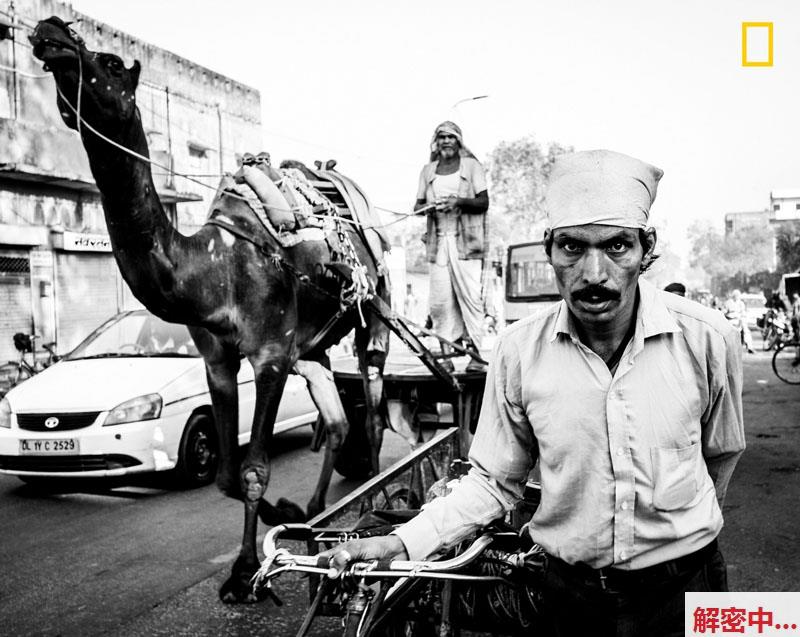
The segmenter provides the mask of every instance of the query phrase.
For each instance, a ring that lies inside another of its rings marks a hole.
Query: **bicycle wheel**
[[[772,358],[772,365],[774,372],[779,379],[786,383],[796,385],[800,385],[800,342],[792,341],[778,346]]]

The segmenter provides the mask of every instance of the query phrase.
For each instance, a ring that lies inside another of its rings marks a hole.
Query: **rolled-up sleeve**
[[[703,454],[709,474],[714,482],[717,498],[721,509],[735,465],[745,449],[745,437],[742,404],[742,350],[738,331],[732,330],[724,336],[724,347],[712,352],[712,363],[708,366],[712,369],[710,405],[702,421],[702,440]]]
[[[523,495],[526,479],[535,459],[534,453],[535,445],[531,428],[520,401],[520,368],[518,358],[507,356],[501,340],[494,352],[487,374],[482,407],[475,435],[468,455],[473,467],[466,476],[454,484],[450,493],[425,505],[419,515],[395,531],[404,543],[410,559],[423,559],[443,548],[453,545],[512,509]]]
[[[487,189],[487,183],[484,169],[481,163],[475,160],[471,164],[471,180],[474,190],[475,195]]]

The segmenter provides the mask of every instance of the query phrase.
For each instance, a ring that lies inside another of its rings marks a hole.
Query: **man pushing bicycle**
[[[550,175],[546,198],[549,225],[544,244],[563,301],[512,326],[499,337],[488,373],[482,410],[469,457],[473,468],[447,495],[426,505],[418,516],[387,536],[347,542],[327,552],[339,572],[350,562],[392,558],[421,559],[454,544],[512,509],[522,496],[530,470],[538,459],[541,476],[541,502],[528,528],[531,536],[548,554],[544,588],[548,624],[553,635],[683,635],[683,592],[727,590],[726,568],[716,540],[722,526],[722,504],[733,469],[745,446],[741,401],[742,371],[740,337],[719,312],[657,289],[639,277],[655,258],[656,232],[647,223],[662,171],[637,159],[602,149],[559,156]]]

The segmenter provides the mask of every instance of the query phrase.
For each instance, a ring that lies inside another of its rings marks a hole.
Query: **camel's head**
[[[39,22],[29,39],[33,47],[33,55],[43,61],[45,70],[52,72],[60,92],[57,99],[59,110],[64,121],[70,128],[77,129],[76,110],[78,106],[78,86],[82,85],[80,109],[82,119],[93,127],[106,134],[113,134],[122,128],[136,115],[135,94],[140,72],[140,64],[136,60],[128,70],[118,55],[90,51],[86,47],[84,41],[60,18],[54,16]]]

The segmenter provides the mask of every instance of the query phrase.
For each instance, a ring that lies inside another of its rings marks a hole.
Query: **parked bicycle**
[[[0,366],[0,396],[4,395],[13,387],[43,370],[59,360],[59,356],[55,350],[56,342],[44,343],[40,346],[48,354],[43,358],[37,352],[36,341],[41,336],[19,332],[14,334],[13,339],[14,345],[19,353],[18,359]]]
[[[780,380],[789,384],[800,385],[800,341],[796,337],[790,340],[778,344],[772,359],[772,364],[773,370]]]
[[[539,545],[523,546],[526,540],[511,528],[495,527],[454,549],[442,559],[417,561],[399,560],[354,563],[335,579],[328,577],[329,563],[315,555],[296,554],[277,546],[279,538],[331,545],[358,537],[389,532],[393,527],[381,526],[350,531],[335,529],[316,529],[304,524],[276,525],[264,538],[265,561],[254,579],[256,588],[264,588],[274,597],[271,586],[274,579],[291,570],[317,577],[316,591],[296,637],[307,635],[315,616],[330,613],[321,609],[338,606],[343,637],[398,637],[402,635],[425,637],[459,634],[459,629],[487,630],[495,634],[519,635],[535,633],[541,610],[541,578],[544,571],[545,554]]]

